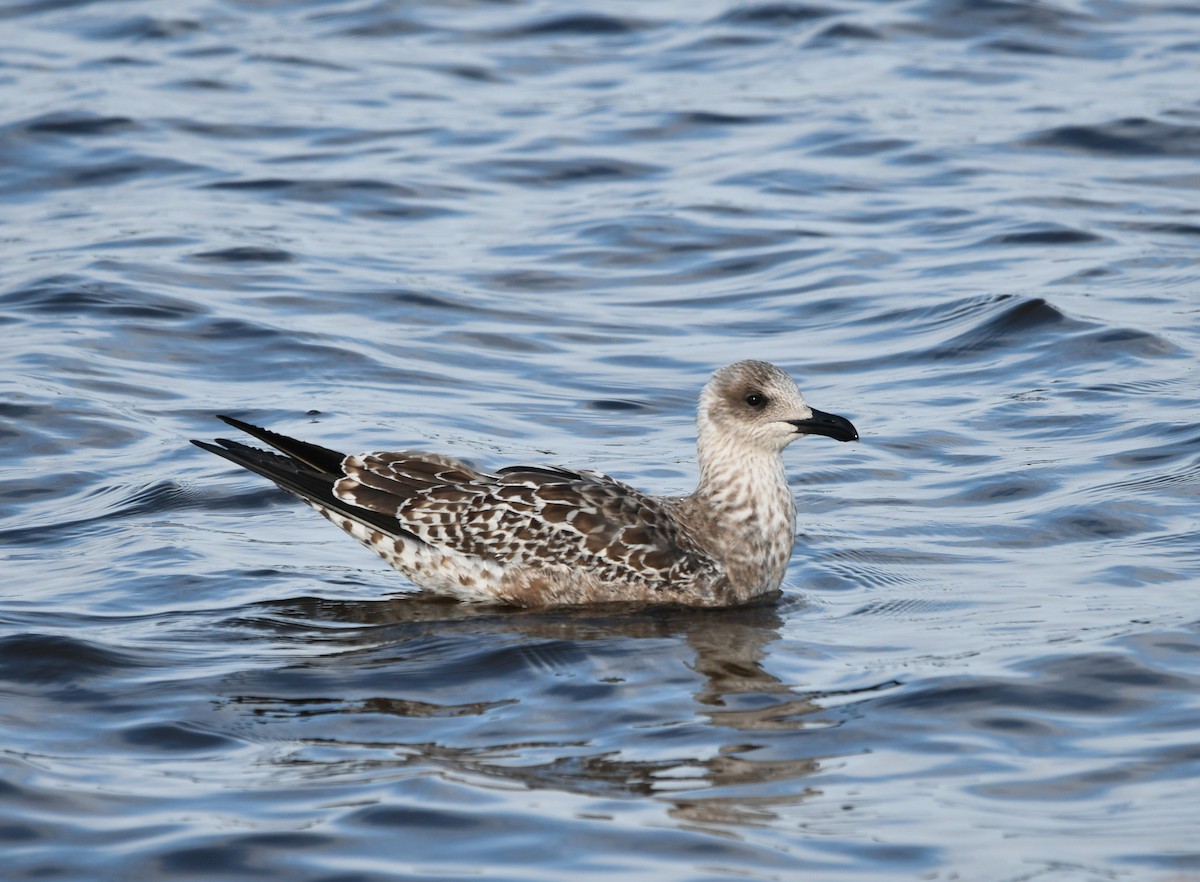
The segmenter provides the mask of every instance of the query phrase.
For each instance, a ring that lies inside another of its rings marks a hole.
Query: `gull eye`
[[[746,404],[756,409],[760,409],[767,404],[768,400],[765,395],[755,392],[747,395],[744,400]]]

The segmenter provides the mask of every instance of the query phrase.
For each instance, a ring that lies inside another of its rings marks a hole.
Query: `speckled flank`
[[[702,392],[697,418],[700,485],[687,497],[652,497],[602,474],[555,467],[515,466],[488,475],[448,456],[410,451],[345,456],[230,419],[225,420],[284,452],[284,457],[230,441],[200,445],[268,477],[303,500],[426,590],[467,600],[537,606],[631,600],[696,605],[733,605],[779,589],[793,544],[795,509],[780,453],[801,434],[818,433],[849,441],[858,437],[850,422],[811,410],[787,374],[765,362],[745,361],[719,370]]]

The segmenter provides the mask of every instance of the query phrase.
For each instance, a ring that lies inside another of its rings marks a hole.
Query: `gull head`
[[[715,372],[701,394],[698,415],[698,430],[702,439],[706,435],[745,450],[777,454],[798,437],[811,434],[824,435],[840,441],[857,441],[859,436],[853,424],[845,418],[811,408],[789,375],[769,362],[746,360],[722,368]]]

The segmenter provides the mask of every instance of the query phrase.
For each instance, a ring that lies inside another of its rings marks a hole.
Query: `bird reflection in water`
[[[779,641],[783,623],[776,603],[719,611],[612,606],[576,610],[510,611],[405,597],[376,603],[303,599],[262,605],[240,624],[273,631],[287,649],[285,665],[264,671],[250,690],[243,674],[229,708],[251,713],[278,738],[292,739],[299,748],[273,760],[280,775],[344,776],[348,782],[425,768],[438,775],[485,777],[528,788],[604,797],[651,795],[667,803],[669,815],[691,824],[722,826],[771,823],[775,807],[800,803],[813,792],[803,781],[819,769],[826,748],[807,745],[802,733],[837,725],[822,714],[821,693],[781,681],[767,670],[771,645]],[[595,720],[581,727],[580,716]]]

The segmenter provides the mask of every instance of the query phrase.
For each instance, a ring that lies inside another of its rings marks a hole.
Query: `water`
[[[1197,422],[1200,264],[1200,16],[1192,6],[1104,2],[690,3],[28,2],[0,7],[0,438],[0,830],[6,879],[487,879],[1200,880],[1195,818],[1200,774],[1200,426]],[[854,419],[861,445],[810,439],[787,451],[802,520],[784,600],[736,612],[481,609],[411,598],[404,579],[286,495],[185,443],[220,432],[223,411],[337,448],[428,447],[492,466],[527,460],[599,468],[659,494],[691,489],[693,398],[714,367],[751,356],[788,368],[816,406]]]

